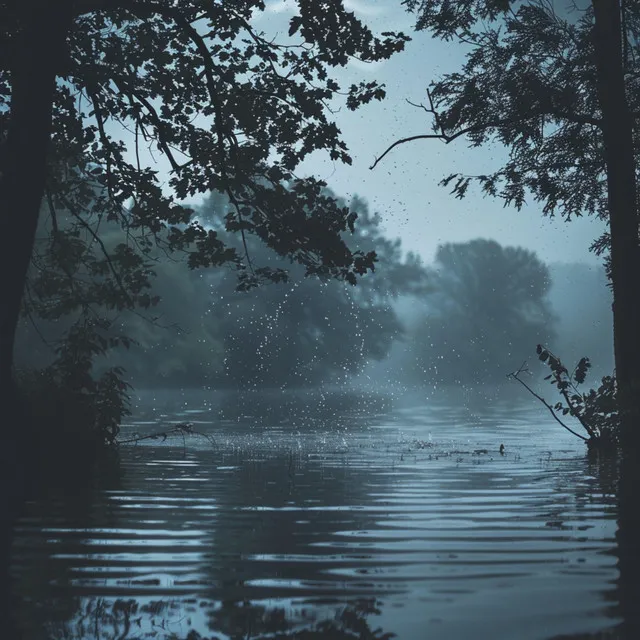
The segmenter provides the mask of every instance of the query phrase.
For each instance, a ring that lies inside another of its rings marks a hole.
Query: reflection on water
[[[21,604],[16,614],[28,640],[70,638],[198,637],[243,638],[273,637],[382,638],[386,632],[408,639],[543,639],[565,634],[594,632],[615,625],[615,510],[612,489],[585,456],[584,447],[556,427],[537,407],[472,401],[462,397],[421,406],[383,397],[311,393],[278,397],[154,393],[142,398],[136,420],[122,431],[150,433],[172,422],[188,420],[213,439],[148,441],[122,451],[123,476],[120,485],[94,491],[90,500],[55,494],[30,503],[15,532],[14,571]]]

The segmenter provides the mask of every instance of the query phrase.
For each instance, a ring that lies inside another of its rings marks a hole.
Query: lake
[[[141,393],[120,437],[155,433],[174,423],[189,421],[201,435],[161,438],[122,447],[120,473],[96,486],[51,492],[30,502],[17,526],[12,566],[20,605],[16,615],[27,639],[116,638],[211,638],[382,638],[391,633],[402,639],[459,640],[543,640],[600,631],[616,625],[615,501],[608,472],[585,456],[585,447],[525,395],[488,392],[382,394],[333,390],[237,394],[197,391],[157,391]]]

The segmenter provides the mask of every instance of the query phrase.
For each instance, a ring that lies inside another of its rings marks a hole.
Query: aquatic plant
[[[50,640],[83,640],[89,637],[117,640],[128,638],[155,638],[159,640],[217,640],[219,632],[231,640],[250,638],[258,640],[389,640],[396,635],[370,626],[369,617],[381,615],[380,602],[372,598],[350,601],[339,607],[327,618],[318,621],[303,611],[302,617],[305,621],[301,627],[291,620],[283,608],[270,608],[248,601],[239,602],[231,601],[224,602],[212,613],[210,625],[213,635],[204,635],[191,628],[187,633],[172,631],[173,626],[191,625],[191,616],[175,601],[160,600],[142,604],[134,599],[118,599],[112,602],[99,598],[89,601],[81,607],[76,618],[72,621],[57,622],[49,626],[48,631]]]
[[[601,383],[597,389],[592,388],[585,392],[581,388],[585,381],[592,362],[586,357],[581,358],[570,373],[567,368],[557,356],[544,346],[538,345],[536,351],[539,358],[551,371],[544,379],[557,389],[562,399],[552,405],[523,380],[523,375],[531,373],[527,367],[526,361],[517,371],[508,374],[509,378],[517,381],[523,386],[549,410],[556,421],[568,431],[583,440],[591,447],[612,449],[617,447],[620,423],[620,418],[616,396],[617,389],[615,376],[603,376]],[[582,435],[567,425],[560,417],[570,416],[578,422],[587,435]]]

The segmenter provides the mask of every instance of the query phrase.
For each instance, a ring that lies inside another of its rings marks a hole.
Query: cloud
[[[266,12],[281,14],[282,13],[296,13],[296,3],[291,0],[274,0],[266,4]]]
[[[379,16],[388,12],[388,4],[386,8],[384,8],[375,0],[345,0],[344,4],[347,9],[359,14],[366,16]]]
[[[365,16],[379,16],[388,12],[388,7],[382,7],[380,3],[375,0],[344,0],[345,8],[358,14]],[[266,12],[279,14],[284,13],[297,13],[297,3],[293,0],[274,0],[266,3]]]

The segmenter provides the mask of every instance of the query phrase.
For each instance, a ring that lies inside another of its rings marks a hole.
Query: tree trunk
[[[639,221],[637,200],[633,138],[634,120],[627,101],[624,78],[623,37],[620,0],[592,0],[595,21],[594,43],[598,80],[598,93],[602,113],[608,192],[609,219],[611,242],[611,275],[613,287],[614,341],[617,389],[622,416],[621,432],[622,456],[618,489],[618,529],[616,534],[618,550],[618,592],[620,611],[624,620],[625,637],[640,637],[640,526],[640,512],[637,507],[637,489],[640,485],[640,341],[640,296],[638,292],[637,278],[640,272]]]
[[[71,23],[71,7],[69,2],[52,2],[48,0],[24,1],[14,7],[20,27],[12,30],[12,46],[8,59],[1,62],[9,69],[11,86],[10,119],[5,139],[0,141],[0,269],[2,276],[0,289],[0,422],[3,431],[0,452],[0,600],[0,618],[8,637],[19,638],[19,630],[13,626],[14,601],[8,576],[13,523],[20,509],[22,494],[21,478],[25,456],[21,433],[23,425],[12,378],[13,349],[27,272],[31,257],[40,207],[45,187],[47,157],[51,135],[52,113],[57,67],[65,50],[68,30]]]
[[[624,78],[621,14],[620,0],[593,0],[595,21],[594,42],[598,80],[598,91],[603,120],[603,130],[608,190],[608,201],[611,244],[611,272],[613,289],[614,341],[616,376],[621,407],[629,414],[623,425],[621,436],[623,447],[628,450],[640,451],[640,430],[637,423],[640,416],[640,299],[637,288],[637,278],[640,273],[640,256],[633,134],[634,122],[626,97]]]
[[[0,156],[0,250],[0,271],[3,275],[0,297],[0,388],[7,401],[12,401],[11,380],[14,342],[26,277],[32,252],[39,211],[45,187],[47,154],[51,137],[52,109],[57,68],[66,48],[66,38],[71,19],[70,3],[34,0],[21,3],[18,16],[19,26],[16,31],[8,62],[11,76],[11,96],[9,125]]]

